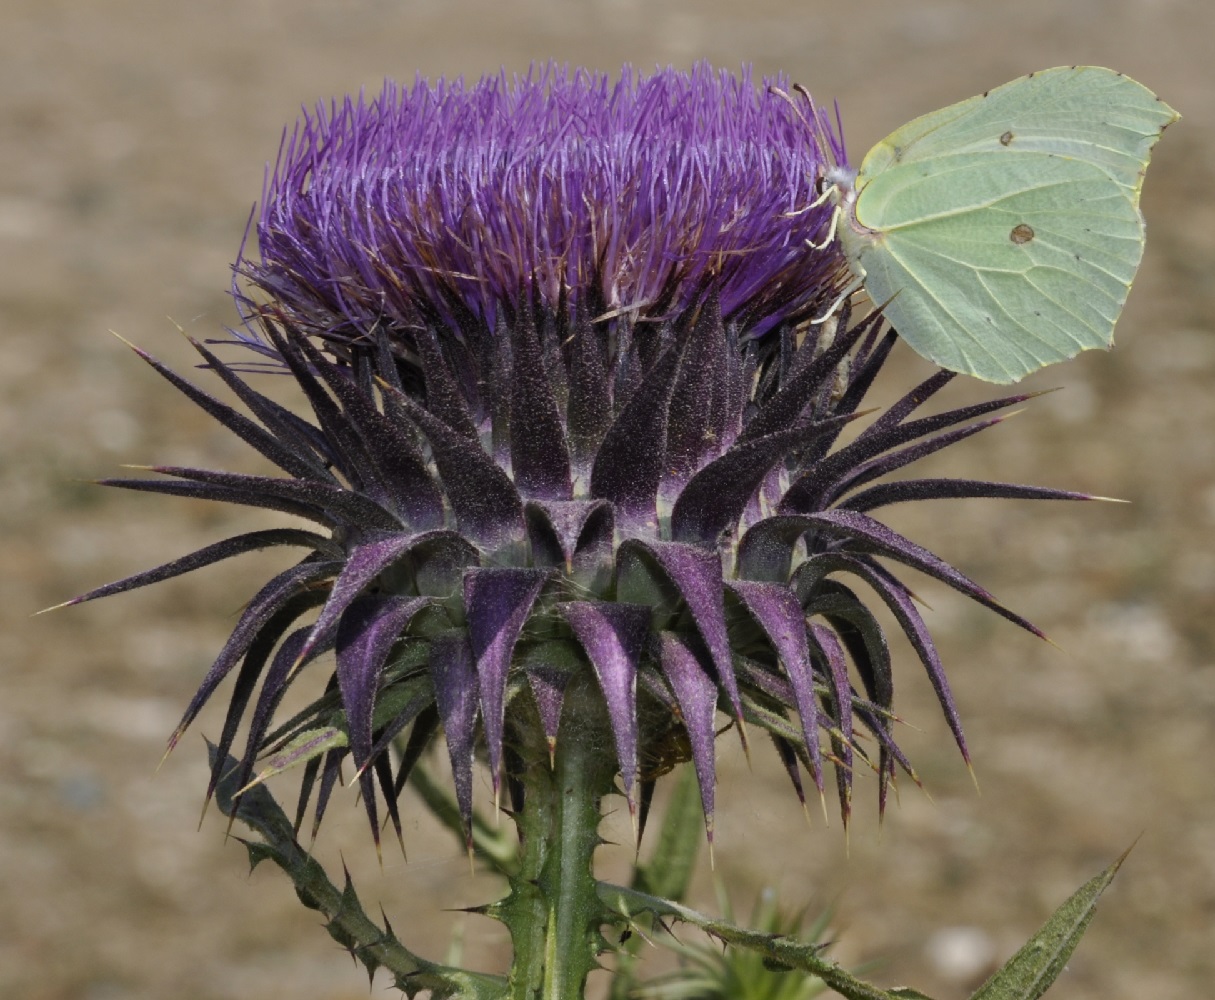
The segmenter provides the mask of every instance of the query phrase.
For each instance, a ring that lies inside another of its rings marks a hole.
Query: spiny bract
[[[474,754],[483,747],[496,793],[502,780],[518,806],[521,773],[560,746],[572,685],[595,689],[630,810],[645,812],[657,777],[681,760],[694,763],[711,838],[719,711],[740,734],[767,732],[801,797],[803,767],[821,792],[825,761],[833,765],[845,820],[857,763],[876,769],[881,804],[897,766],[915,776],[894,738],[892,657],[872,600],[888,609],[928,674],[963,755],[966,747],[941,662],[910,592],[892,568],[915,568],[1034,631],[958,570],[873,517],[889,503],[971,496],[1077,499],[1082,495],[986,481],[882,478],[998,422],[992,414],[1026,398],[1020,395],[918,418],[914,415],[953,376],[932,374],[842,445],[841,436],[896,342],[877,317],[811,324],[848,280],[839,247],[813,248],[829,227],[831,207],[816,197],[825,165],[847,161],[827,118],[812,104],[709,68],[607,78],[548,67],[525,77],[397,88],[307,115],[283,148],[255,228],[260,254],[237,261],[240,340],[261,356],[233,365],[198,343],[205,366],[243,403],[249,417],[146,358],[170,382],[282,470],[277,477],[158,467],[163,478],[106,480],[125,488],[270,508],[313,523],[240,535],[76,599],[113,595],[269,545],[306,552],[253,596],[172,736],[174,743],[229,674],[236,673],[216,760],[222,762],[248,716],[241,782],[303,764],[298,826],[315,791],[314,834],[347,756],[356,768],[373,831],[382,799],[399,835],[398,795],[423,750],[443,732],[465,827],[471,825]],[[284,691],[332,650],[336,660],[324,691],[305,711],[271,726]],[[312,412],[303,418],[254,389],[248,374],[263,366],[291,373]]]

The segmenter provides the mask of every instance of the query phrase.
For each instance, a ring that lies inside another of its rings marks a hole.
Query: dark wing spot
[[[1014,133],[1011,131],[1004,131],[999,138],[999,142],[1006,147],[1010,145],[1014,138]]]
[[[1034,230],[1028,224],[1022,223],[1014,227],[1010,233],[1010,238],[1015,244],[1022,245],[1027,243],[1033,240],[1035,236]]]

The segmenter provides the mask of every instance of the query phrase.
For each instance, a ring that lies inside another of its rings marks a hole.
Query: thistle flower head
[[[952,376],[932,375],[841,444],[841,437],[895,343],[876,315],[854,324],[847,311],[814,324],[848,279],[837,247],[814,248],[831,224],[818,181],[846,155],[819,108],[703,66],[617,80],[545,67],[525,78],[394,88],[307,115],[283,148],[256,225],[259,254],[238,261],[245,342],[295,379],[311,412],[305,418],[271,401],[239,370],[198,344],[206,366],[241,400],[248,417],[149,359],[158,371],[282,470],[276,477],[159,467],[162,479],[111,480],[115,486],[271,508],[313,523],[240,535],[78,599],[115,594],[263,546],[297,546],[307,554],[256,592],[186,712],[174,741],[229,674],[236,674],[216,760],[223,761],[247,716],[243,781],[303,764],[300,820],[315,791],[318,824],[345,757],[354,762],[374,830],[381,801],[400,832],[397,797],[424,748],[441,733],[451,758],[460,813],[471,823],[473,754],[483,751],[493,780],[519,799],[524,769],[542,765],[573,724],[569,706],[592,704],[630,808],[644,813],[657,776],[678,761],[693,762],[711,835],[714,804],[714,741],[723,718],[743,737],[766,731],[801,797],[803,770],[820,790],[831,765],[846,819],[857,767],[875,770],[881,803],[897,768],[915,777],[894,736],[892,660],[882,606],[928,674],[963,754],[966,748],[944,670],[901,571],[912,567],[1033,630],[946,561],[883,525],[873,513],[889,503],[968,496],[1079,498],[1078,494],[981,481],[883,478],[985,428],[1022,395],[923,417],[913,416]],[[327,687],[303,713],[274,723],[284,691],[335,652]]]
[[[241,271],[306,331],[362,339],[380,323],[407,329],[434,327],[472,337],[495,328],[526,305],[549,314],[595,318],[611,312],[633,324],[675,321],[714,292],[722,312],[753,336],[808,316],[841,273],[838,256],[805,254],[805,241],[822,231],[832,210],[825,204],[808,211],[823,169],[845,153],[816,108],[799,111],[779,92],[700,64],[687,74],[668,71],[645,77],[625,68],[618,79],[548,65],[520,79],[501,75],[475,84],[417,81],[410,91],[389,83],[375,101],[350,100],[307,114],[285,145],[266,191],[257,228],[260,259],[242,262]]]

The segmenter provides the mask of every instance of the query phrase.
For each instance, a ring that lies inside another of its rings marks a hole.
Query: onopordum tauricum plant
[[[209,796],[260,834],[249,851],[286,869],[305,903],[325,912],[332,934],[411,995],[577,998],[607,951],[631,978],[637,945],[673,921],[688,921],[774,967],[811,973],[849,997],[890,996],[837,968],[812,941],[701,917],[681,904],[690,862],[685,809],[671,809],[653,859],[627,888],[597,881],[593,864],[605,798],[621,795],[640,836],[658,779],[690,762],[698,838],[713,839],[716,741],[738,740],[760,767],[769,744],[799,797],[831,791],[846,823],[857,772],[872,772],[880,810],[897,775],[917,780],[896,733],[894,668],[925,670],[963,757],[968,755],[949,682],[906,579],[925,573],[1032,633],[1036,629],[945,560],[882,522],[890,504],[968,497],[1079,500],[1084,494],[1000,482],[915,477],[917,461],[993,426],[1024,393],[951,410],[927,407],[954,376],[937,372],[891,401],[868,398],[897,341],[879,315],[823,314],[849,281],[819,180],[848,157],[829,117],[780,79],[763,85],[705,67],[603,78],[546,66],[525,77],[395,87],[307,114],[284,144],[235,272],[241,322],[221,352],[196,343],[203,367],[239,405],[221,400],[141,353],[157,372],[277,467],[265,475],[157,466],[155,478],[105,480],[122,488],[260,507],[291,516],[283,526],[239,535],[76,599],[115,595],[257,549],[282,547],[287,567],[258,586],[185,712],[171,747],[227,680],[227,713],[213,749]],[[475,854],[508,878],[509,891],[479,911],[510,928],[515,961],[504,976],[465,972],[419,957],[364,912],[352,885],[336,886],[296,838],[306,824],[314,838],[338,781],[357,781],[376,845],[386,821],[402,836],[398,797],[411,779]],[[288,771],[300,777],[293,821],[279,808],[262,779]],[[295,380],[300,407],[287,409],[258,388],[267,371]],[[448,753],[455,787],[436,786],[425,764],[434,745]],[[313,693],[306,709],[283,718],[280,700],[297,683]],[[487,809],[504,808],[520,836],[503,839],[482,818]],[[474,803],[473,761],[487,765],[494,802]]]

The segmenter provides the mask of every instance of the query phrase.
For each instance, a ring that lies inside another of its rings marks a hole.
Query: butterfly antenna
[[[781,218],[795,218],[819,207],[832,197],[839,189],[837,184],[832,181],[813,202],[800,209],[783,214]],[[794,111],[809,134],[814,137],[814,130],[798,103],[784,90],[775,86],[770,86],[769,91],[786,101]],[[807,240],[808,246],[812,249],[822,249],[834,239],[836,220],[834,214],[830,231],[824,243],[816,244]],[[803,85],[795,83],[793,89],[805,98],[813,115],[815,111],[812,99],[808,91]]]
[[[769,86],[770,91],[787,102],[793,109],[802,123],[810,134],[814,135],[814,130],[800,107],[787,92],[780,88],[775,86]],[[795,91],[809,98],[809,94],[801,84],[794,84],[793,87]],[[811,101],[811,107],[813,111],[813,105]]]

